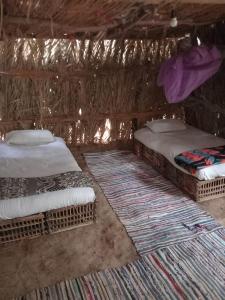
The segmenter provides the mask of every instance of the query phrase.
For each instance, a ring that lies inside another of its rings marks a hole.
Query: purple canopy
[[[165,94],[166,98],[169,103],[175,103],[180,102],[187,98],[191,93],[191,92],[197,88],[217,72],[222,62],[222,57],[220,52],[216,47],[208,48],[204,46],[193,47],[193,48],[187,52],[181,53],[169,59],[162,64],[158,77],[157,84],[164,87]]]

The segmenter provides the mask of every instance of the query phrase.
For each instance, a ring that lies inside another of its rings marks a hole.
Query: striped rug
[[[192,240],[169,246],[155,251],[145,256],[138,260],[120,268],[111,269],[92,274],[76,279],[64,281],[52,286],[36,290],[25,296],[17,298],[17,300],[81,300],[85,299],[90,300],[124,300],[128,299],[137,300],[145,299],[166,300],[201,300],[205,299],[210,300],[221,300],[225,299],[225,230],[219,230],[207,235],[202,235]]]
[[[186,196],[169,181],[165,179],[149,165],[142,161],[137,159],[135,155],[127,151],[110,151],[102,153],[96,153],[84,154],[89,168],[105,194],[110,204],[124,225],[129,235],[132,239],[140,255],[144,255],[148,254],[152,251],[178,243],[192,239],[200,235],[208,234],[221,227],[214,219],[201,209],[198,206],[193,200]]]

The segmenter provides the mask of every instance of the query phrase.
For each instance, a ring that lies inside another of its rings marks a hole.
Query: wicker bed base
[[[182,171],[174,166],[162,155],[148,148],[137,140],[134,140],[134,150],[136,154],[139,158],[144,158],[148,160],[152,166],[156,169],[165,177],[170,180],[176,185],[191,196],[195,200],[199,202],[217,198],[225,196],[225,177],[221,177],[211,180],[201,181],[194,177]]]
[[[85,205],[73,206],[71,206],[65,209],[65,208],[53,210],[46,212],[46,218],[47,228],[49,233],[54,233],[63,231],[77,227],[93,223],[95,220],[95,203],[89,203]]]
[[[90,224],[94,222],[96,217],[96,206],[95,202],[93,203],[89,203],[85,205],[81,205],[73,206],[57,209],[42,213],[21,218],[11,219],[13,220],[5,220],[0,222],[0,244],[21,240],[29,238],[34,238],[46,234],[50,234],[68,230],[81,226]]]

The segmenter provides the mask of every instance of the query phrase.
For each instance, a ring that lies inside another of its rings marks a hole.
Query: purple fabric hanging
[[[166,98],[169,103],[175,103],[180,102],[184,100],[190,95],[192,91],[196,89],[217,72],[222,62],[222,57],[220,51],[216,47],[208,48],[204,46],[193,47],[193,48],[187,52],[181,53],[169,59],[162,64],[158,77],[157,82],[158,86],[163,86]]]

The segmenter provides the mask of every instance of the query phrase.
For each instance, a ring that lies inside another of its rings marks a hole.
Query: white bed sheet
[[[95,201],[95,194],[93,189],[89,187],[82,187],[78,188],[70,188],[62,190],[50,192],[42,193],[38,195],[0,200],[0,219],[4,220],[27,216],[54,209],[56,209],[73,205],[84,205]]]
[[[176,167],[189,174],[185,169],[179,166],[175,162],[174,157],[179,154],[185,151],[204,148],[207,147],[212,147],[225,145],[225,139],[219,138],[213,135],[187,125],[187,129],[180,131],[171,132],[163,133],[153,133],[149,128],[143,128],[138,130],[134,133],[134,137],[139,141],[149,148],[163,155]],[[195,175],[199,180],[207,180],[214,179],[217,177],[225,176],[225,164],[220,164],[218,165],[210,166],[197,171]]]
[[[0,142],[0,177],[37,177],[48,176],[61,173],[72,171],[81,171],[81,170],[70,151],[65,144],[64,139],[56,137],[54,142],[46,144],[35,146],[30,146],[10,145],[4,142]]]
[[[64,140],[60,138],[55,138],[55,141],[51,143],[35,146],[27,146],[9,145],[4,142],[0,142],[0,177],[40,177],[53,175],[73,171],[81,171],[81,170],[70,151],[65,144]],[[0,219],[11,219],[30,215],[50,210],[73,205],[86,204],[95,201],[95,193],[93,189],[89,187],[81,187],[79,188],[70,188],[63,190],[44,193],[38,195],[16,198],[0,200]]]

